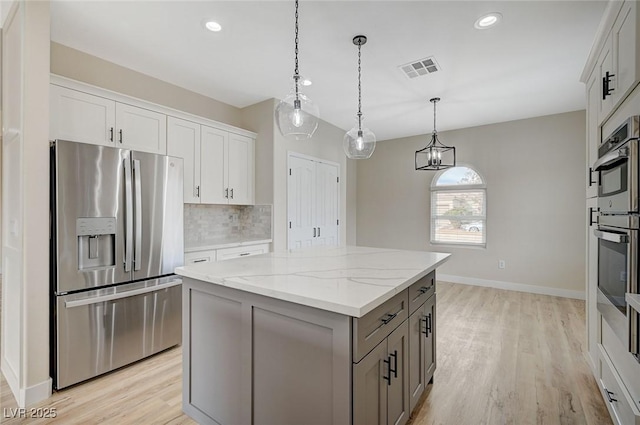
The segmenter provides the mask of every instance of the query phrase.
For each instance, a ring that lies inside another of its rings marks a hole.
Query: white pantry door
[[[289,160],[288,195],[288,248],[293,249],[312,246],[314,243],[315,230],[314,215],[315,201],[314,197],[315,175],[315,163],[309,160],[291,156]]]
[[[292,249],[320,245],[339,245],[338,221],[339,217],[339,165],[311,159],[290,155],[289,160],[288,193],[288,248]]]

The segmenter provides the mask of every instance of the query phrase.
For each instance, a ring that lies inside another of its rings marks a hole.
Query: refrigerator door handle
[[[124,264],[124,268],[125,272],[131,272],[131,266],[133,247],[133,216],[132,173],[131,166],[129,157],[124,159],[125,193],[125,245],[124,249],[125,253]]]
[[[108,295],[94,297],[90,297],[83,299],[65,302],[65,307],[70,308],[100,303],[143,294],[151,292],[155,292],[182,284],[182,279],[178,278],[165,284],[141,288]]]
[[[141,179],[140,160],[133,160],[133,171],[135,186],[134,190],[135,202],[135,242],[134,257],[133,261],[134,265],[134,271],[140,270],[141,266],[140,258],[142,249],[142,212],[141,189]]]

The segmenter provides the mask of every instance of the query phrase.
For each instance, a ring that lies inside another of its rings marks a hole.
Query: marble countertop
[[[640,313],[640,294],[638,294],[626,293],[626,300],[634,309]]]
[[[337,247],[317,247],[245,257],[226,261],[183,266],[176,269],[178,275],[321,309],[355,317],[361,317],[447,261],[451,254],[432,252],[399,250],[349,246]]]
[[[213,240],[203,241],[195,243],[189,246],[185,246],[184,251],[186,253],[227,248],[260,244],[271,243],[272,239],[249,238],[243,237],[245,238],[228,238]]]

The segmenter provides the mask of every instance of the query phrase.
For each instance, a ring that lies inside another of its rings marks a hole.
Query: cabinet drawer
[[[409,314],[411,314],[417,310],[422,304],[434,294],[435,290],[435,270],[430,273],[410,286],[408,290]]]
[[[640,409],[640,364],[633,357],[628,350],[626,346],[617,336],[607,321],[602,318],[601,328],[602,348],[614,366],[617,374],[622,378],[622,383],[634,401],[636,409]]]
[[[640,413],[635,407],[627,392],[610,359],[605,350],[600,345],[600,360],[601,376],[600,380],[601,388],[605,402],[615,423],[619,425],[640,425]]]
[[[353,328],[353,361],[357,363],[368,353],[385,338],[399,325],[408,318],[408,290],[404,290],[371,311],[361,318],[354,318],[352,322]]]
[[[269,244],[257,244],[259,245],[241,246],[242,247],[226,248],[217,250],[217,260],[221,261],[248,256],[264,254],[269,252]]]
[[[185,259],[185,265],[193,264],[214,262],[217,261],[216,250],[209,250],[207,251],[201,251],[195,252],[185,253],[184,257]]]

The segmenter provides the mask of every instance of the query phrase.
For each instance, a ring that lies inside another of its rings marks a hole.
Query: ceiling
[[[365,34],[369,42],[362,47],[362,87],[364,122],[380,140],[430,133],[433,126],[433,110],[428,98],[439,96],[437,129],[446,130],[585,109],[584,85],[578,81],[607,1],[301,1],[300,5],[300,72],[314,83],[303,91],[319,106],[321,118],[345,130],[354,126],[357,109],[357,48],[351,43],[354,35]],[[241,108],[273,97],[284,98],[290,89],[293,70],[294,1],[57,1],[51,4],[51,36],[54,41]],[[411,80],[398,66],[433,55],[442,70]],[[480,15],[498,11],[504,16],[501,23],[489,29],[477,30],[473,24]],[[222,32],[214,33],[204,30],[203,21],[211,17],[223,26]]]

